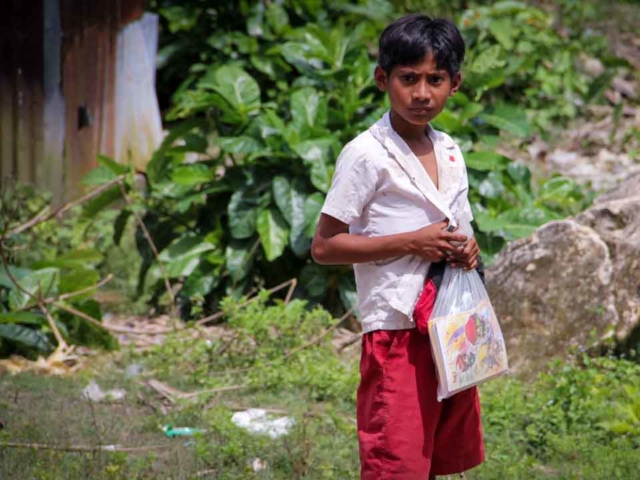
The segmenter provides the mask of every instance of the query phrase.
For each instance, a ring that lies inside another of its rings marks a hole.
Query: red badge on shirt
[[[450,155],[449,159],[451,162],[455,162],[455,158],[454,155]]]

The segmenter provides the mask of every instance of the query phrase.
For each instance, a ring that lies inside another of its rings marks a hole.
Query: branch
[[[57,342],[60,348],[64,350],[68,349],[68,346],[61,334],[54,319],[42,300],[38,298],[38,303],[39,307],[45,315],[49,324],[53,331]]]
[[[66,293],[59,296],[58,299],[63,301],[67,299],[87,293],[102,287],[103,286],[113,279],[113,274],[108,274],[106,277],[97,283],[84,289]]]
[[[85,320],[99,328],[103,329],[109,332],[128,334],[150,335],[165,334],[174,332],[176,328],[170,328],[151,331],[136,329],[135,328],[121,327],[107,325],[83,312],[62,303],[54,301],[52,305],[71,314],[79,317]]]
[[[177,316],[176,311],[177,311],[175,298],[169,278],[168,273],[163,263],[159,258],[159,252],[143,220],[133,206],[133,202],[126,192],[121,181],[118,184],[122,195],[126,202],[131,208],[132,213],[143,233],[143,234],[149,245],[161,270],[166,289],[171,301],[172,316],[175,320]]]
[[[9,230],[9,234],[18,234],[50,219],[63,214],[70,209],[76,206],[84,203],[99,195],[116,184],[120,184],[122,179],[124,178],[124,174],[117,177],[91,191],[77,200],[65,204],[47,215],[44,212],[50,208],[48,206],[34,217],[22,225]]]
[[[140,452],[171,447],[169,445],[156,445],[136,447],[123,447],[116,445],[101,445],[97,446],[75,445],[63,446],[35,443],[1,442],[0,443],[0,448],[22,448],[40,450],[53,450],[75,452],[89,451],[120,452]]]
[[[151,379],[146,382],[147,385],[172,403],[176,404],[176,399],[180,399],[189,400],[203,394],[207,394],[220,393],[228,391],[233,391],[250,387],[247,385],[233,385],[207,389],[191,392],[185,392],[172,387],[155,379]]]
[[[10,233],[15,233],[17,234],[21,232],[31,228],[42,221],[46,221],[42,219],[48,214],[51,206],[47,205],[34,217],[24,224],[9,232]]]
[[[289,280],[268,290],[267,291],[270,295],[285,288],[285,287],[289,286],[289,290],[285,299],[285,305],[289,302],[294,290],[297,285],[297,278],[293,278]],[[223,317],[226,314],[223,310],[209,316],[199,320],[195,324],[196,326],[200,326]],[[260,296],[257,294],[249,299],[237,306],[241,308],[251,303],[256,300]]]
[[[317,343],[325,337],[332,331],[338,327],[345,320],[352,314],[353,308],[352,308],[343,315],[339,320],[329,327],[325,329],[322,333],[313,339],[306,343],[294,349],[286,354],[283,358],[283,360],[287,359],[291,357],[297,353]]]

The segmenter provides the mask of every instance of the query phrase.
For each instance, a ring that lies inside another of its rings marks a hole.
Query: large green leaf
[[[281,256],[288,242],[289,232],[285,221],[279,211],[272,208],[259,211],[257,222],[257,230],[259,234],[265,255],[268,261],[272,261]]]
[[[313,263],[309,263],[300,271],[300,283],[306,294],[310,299],[321,300],[326,295],[329,283],[327,278],[328,272],[327,268]]]
[[[126,228],[128,220],[132,215],[131,209],[123,209],[115,220],[114,225],[113,241],[115,245],[119,246],[124,232]]]
[[[514,44],[514,39],[517,33],[517,25],[511,18],[501,18],[500,19],[496,19],[490,22],[488,28],[491,33],[498,41],[506,51],[513,50]]]
[[[93,267],[103,261],[104,257],[98,250],[90,248],[85,249],[78,249],[70,251],[51,260],[44,260],[35,262],[31,265],[35,269],[40,269],[48,267],[53,267],[63,269],[75,269],[80,268],[84,269]]]
[[[4,267],[1,263],[0,265],[0,286],[11,289],[14,285]],[[10,272],[15,279],[19,281],[22,278],[27,275],[32,271],[28,269],[12,266],[8,266]]]
[[[183,31],[187,32],[193,29],[197,22],[198,17],[201,13],[201,9],[192,9],[187,6],[177,5],[171,5],[173,6],[164,7],[159,9],[160,14],[166,19],[170,32],[175,33]]]
[[[481,231],[491,233],[498,233],[507,240],[512,240],[533,234],[540,226],[550,221],[562,218],[545,208],[533,207],[514,208],[503,212],[496,216],[493,216],[486,212],[477,212],[474,218]]]
[[[319,193],[314,193],[305,200],[304,210],[305,220],[305,232],[308,238],[312,238],[315,233],[320,216],[322,207],[324,203],[324,196]]]
[[[116,185],[109,188],[94,198],[87,202],[84,206],[83,213],[86,217],[90,218],[94,217],[99,213],[116,202],[117,201],[122,199],[122,193],[119,186]]]
[[[490,113],[484,113],[480,115],[480,118],[489,124],[501,130],[523,138],[529,137],[531,130],[531,126],[527,119],[526,112],[520,107],[515,105],[501,104]]]
[[[290,64],[294,66],[301,71],[309,74],[313,74],[314,70],[318,70],[324,68],[324,61],[316,55],[308,44],[305,44],[301,42],[286,42],[280,46],[280,51],[285,60]]]
[[[43,321],[42,315],[38,315],[30,312],[25,311],[23,312],[8,312],[0,313],[0,324],[16,324],[37,325],[41,325]]]
[[[164,264],[166,268],[168,276],[172,278],[177,278],[190,275],[198,266],[204,253],[216,249],[214,245],[202,238],[204,237],[188,235],[175,240],[171,245],[160,253],[158,260]]]
[[[505,183],[505,177],[500,172],[492,171],[480,182],[477,189],[481,196],[490,199],[500,199],[506,190]]]
[[[264,146],[257,140],[249,136],[241,135],[243,136],[229,137],[222,137],[218,138],[218,143],[221,148],[228,153],[241,154],[250,154],[257,153],[264,149]]]
[[[300,182],[295,181],[291,182],[285,177],[280,176],[273,179],[273,192],[275,201],[282,214],[291,227],[290,232],[290,245],[295,254],[299,256],[304,256],[308,251],[310,244],[305,232],[305,228],[306,224],[305,219],[304,209],[306,197],[300,185]]]
[[[334,139],[328,138],[321,138],[323,139],[306,140],[292,146],[294,150],[303,160],[309,169],[311,182],[317,189],[325,193],[328,192],[333,175],[334,167],[330,165],[328,160],[334,143]]]
[[[195,297],[201,299],[204,297],[213,289],[218,285],[221,279],[220,271],[215,269],[209,264],[206,262],[201,262],[195,270],[190,275],[185,278],[184,284],[179,295],[191,298]]]
[[[250,197],[246,190],[238,190],[232,195],[228,205],[227,211],[229,219],[229,226],[232,237],[236,239],[245,239],[251,237],[255,233],[256,227],[256,212],[257,202],[254,198]]]
[[[37,303],[31,298],[31,295],[47,297],[56,295],[58,290],[59,280],[60,277],[58,268],[44,268],[46,269],[35,270],[24,276],[19,281],[20,285],[24,291],[14,287],[9,294],[9,305],[12,310],[18,310],[30,305]]]
[[[505,170],[511,161],[507,158],[495,152],[487,151],[478,151],[465,154],[465,162],[468,168],[480,171]]]
[[[484,75],[497,69],[501,69],[506,63],[504,51],[499,45],[494,45],[480,51],[473,60],[469,68],[471,73],[477,75]]]
[[[38,330],[17,324],[0,324],[0,339],[10,340],[41,351],[48,351],[53,347],[45,334]]]
[[[215,172],[211,166],[201,163],[193,163],[195,164],[186,165],[177,167],[173,172],[172,179],[176,184],[187,186],[194,186],[210,182],[215,179]]]
[[[269,3],[266,9],[265,14],[266,19],[267,23],[272,30],[277,34],[281,34],[286,31],[286,30],[289,25],[289,17],[286,10],[281,4],[275,3]]]
[[[227,245],[226,252],[226,267],[233,281],[238,282],[244,278],[252,268],[254,256],[252,250],[254,242],[253,240],[245,241],[239,241],[233,240]]]
[[[326,100],[319,92],[312,88],[308,87],[295,91],[291,96],[291,113],[294,125],[299,129],[311,128],[325,125],[327,120],[327,104]]]
[[[113,172],[114,174],[119,175],[129,172],[129,167],[118,163],[113,159],[107,156],[99,154],[97,157],[98,164],[103,167]]]
[[[74,292],[90,287],[98,282],[100,278],[100,274],[97,270],[82,268],[77,268],[69,271],[64,271],[61,276],[59,291],[60,294]],[[81,300],[85,300],[91,297],[96,290],[74,297],[71,301],[77,302]]]
[[[116,178],[117,176],[128,172],[129,168],[125,165],[119,164],[112,159],[103,155],[98,155],[98,161],[99,167],[90,171],[90,172],[83,177],[82,184],[89,186],[97,186],[103,184]]]
[[[88,186],[98,186],[108,182],[116,178],[117,176],[113,171],[107,168],[103,167],[99,167],[92,170],[83,177],[81,181],[82,184]]]
[[[445,131],[451,135],[455,135],[463,129],[462,122],[458,114],[452,112],[448,110],[443,110],[440,114],[432,123],[434,128]]]
[[[176,152],[187,152],[206,153],[208,145],[207,139],[203,136],[201,134],[189,132],[181,136],[180,142],[172,146],[172,150]]]
[[[273,180],[272,184],[273,194],[275,202],[286,221],[291,225],[292,219],[292,207],[291,188],[291,184],[288,178],[283,176],[276,176]]]
[[[221,67],[215,67],[206,74],[199,83],[199,87],[209,88],[217,92],[224,101],[245,121],[249,115],[257,114],[261,106],[260,95],[260,89],[255,79],[240,67],[232,65],[224,65]]]

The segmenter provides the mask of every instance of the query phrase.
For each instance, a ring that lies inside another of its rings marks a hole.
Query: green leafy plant
[[[187,355],[182,354],[184,339],[179,335],[168,340],[166,344],[155,350],[150,358],[152,367],[162,376],[171,377],[177,372],[183,372],[182,382],[213,388],[223,386],[231,382],[240,383],[246,387],[275,392],[283,388],[298,389],[314,401],[327,400],[353,402],[357,383],[357,370],[353,365],[342,362],[331,342],[330,333],[338,322],[325,310],[320,307],[309,309],[306,301],[294,300],[287,304],[280,302],[274,305],[266,305],[270,294],[264,290],[250,302],[239,302],[232,297],[225,298],[221,305],[227,318],[228,334],[209,340],[204,338],[192,341]],[[194,362],[195,357],[203,360]]]
[[[46,213],[45,207],[49,204],[46,196],[37,194],[32,187],[17,185],[4,191],[0,203],[3,215],[0,227],[3,233],[0,248],[2,260],[0,264],[0,357],[15,353],[31,356],[52,351],[56,342],[57,329],[62,339],[74,343],[98,345],[111,348],[116,346],[115,340],[105,331],[90,325],[76,316],[55,305],[55,301],[96,318],[101,319],[101,306],[92,298],[94,291],[90,290],[101,280],[96,266],[103,261],[103,255],[93,247],[104,245],[100,230],[94,230],[91,222],[85,221],[77,214],[60,221],[54,226],[47,222],[37,223],[30,229],[28,220],[35,219],[40,211]],[[49,320],[41,305],[49,305],[47,312],[52,316]],[[107,227],[113,220],[108,219]]]
[[[150,291],[156,304],[167,304],[165,276],[176,287],[178,304],[184,317],[214,310],[226,295],[240,296],[257,288],[270,287],[295,277],[300,281],[299,296],[322,304],[337,314],[355,306],[355,287],[350,268],[319,268],[310,260],[309,247],[323,199],[330,185],[336,157],[343,145],[378,119],[389,107],[373,81],[377,35],[388,21],[415,5],[399,5],[382,0],[323,4],[304,0],[277,2],[244,1],[233,7],[206,8],[196,0],[179,3],[157,0],[155,4],[168,33],[162,40],[159,77],[170,131],[146,169],[146,191],[136,194],[132,175],[126,179],[134,204],[123,209],[116,222],[120,232],[134,211],[142,215],[160,255],[157,259],[140,231],[136,238],[142,262],[138,278],[139,294]],[[496,153],[496,145],[505,139],[523,143],[544,122],[572,116],[576,105],[595,98],[586,92],[587,80],[572,61],[577,45],[565,42],[553,28],[551,15],[520,2],[503,2],[467,9],[458,21],[470,47],[463,89],[433,124],[456,138],[465,153],[470,173],[471,198],[476,218],[476,233],[488,259],[508,241],[531,233],[540,224],[578,212],[592,200],[588,192],[562,177],[534,182],[528,168]],[[105,163],[93,178],[96,183],[126,171]]]

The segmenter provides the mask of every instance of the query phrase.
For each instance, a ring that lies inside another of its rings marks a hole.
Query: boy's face
[[[438,69],[434,55],[429,53],[416,65],[395,65],[388,76],[378,65],[375,72],[375,79],[380,90],[388,92],[392,110],[408,123],[418,126],[425,126],[432,120],[444,109],[447,99],[457,91],[460,85],[461,77],[459,72],[453,79],[446,70]]]

